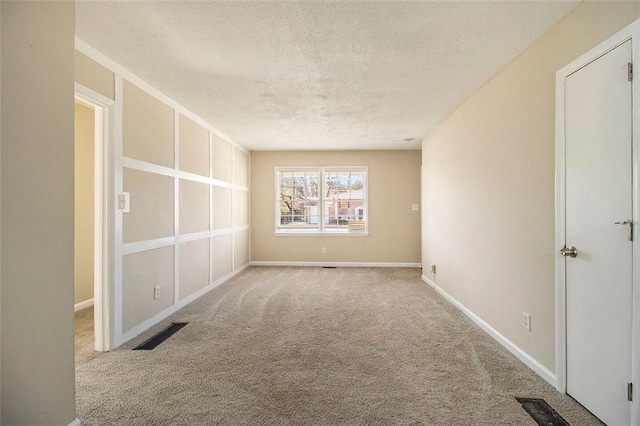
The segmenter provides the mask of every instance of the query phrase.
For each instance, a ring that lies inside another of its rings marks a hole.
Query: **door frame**
[[[94,119],[95,127],[94,140],[95,146],[94,169],[94,325],[95,351],[108,351],[114,348],[114,318],[113,305],[114,228],[115,199],[113,169],[113,157],[114,114],[115,102],[108,98],[76,82],[74,87],[75,99],[92,107],[95,112]]]
[[[639,225],[640,219],[640,52],[640,18],[564,67],[556,73],[556,150],[555,154],[556,164],[555,187],[556,198],[555,209],[555,221],[556,227],[555,238],[556,344],[556,389],[566,394],[567,378],[566,287],[566,274],[565,259],[559,253],[565,242],[566,231],[565,224],[565,114],[565,78],[629,40],[632,40],[632,62],[636,68],[632,90],[632,127],[633,131],[632,146],[633,153],[632,164],[632,183],[633,221],[636,225],[633,229],[633,259],[632,263],[633,293],[632,355],[632,363],[633,401],[631,405],[631,424],[640,423],[640,334],[640,247],[638,243],[640,239]]]

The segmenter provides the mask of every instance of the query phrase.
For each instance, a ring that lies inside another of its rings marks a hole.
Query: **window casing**
[[[316,234],[364,236],[368,235],[368,167],[276,167],[275,172],[275,235],[312,235]]]

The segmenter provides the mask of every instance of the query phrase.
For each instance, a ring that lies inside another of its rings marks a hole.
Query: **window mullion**
[[[325,206],[324,197],[324,169],[318,169],[317,174],[318,172],[319,186],[319,204],[318,208],[319,216],[319,226],[320,232],[325,232],[325,209],[324,204]]]

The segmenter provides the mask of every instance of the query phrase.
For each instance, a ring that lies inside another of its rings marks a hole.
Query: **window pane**
[[[345,233],[361,233],[366,234],[368,230],[367,221],[367,168],[360,167],[350,170],[346,168],[328,167],[329,168],[310,169],[280,168],[276,169],[277,184],[276,203],[277,214],[276,227],[284,233],[292,232],[309,233],[314,233],[321,231],[340,234]]]
[[[364,171],[325,171],[324,218],[326,228],[347,228],[351,231],[364,231],[366,182]]]
[[[279,226],[284,227],[318,227],[318,173],[315,171],[279,171],[280,215]]]

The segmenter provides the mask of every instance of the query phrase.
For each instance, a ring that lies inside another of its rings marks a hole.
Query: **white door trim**
[[[95,167],[94,182],[95,200],[94,209],[95,213],[94,224],[94,315],[95,351],[108,351],[114,347],[113,320],[113,275],[114,223],[115,199],[113,169],[113,149],[114,101],[78,83],[75,83],[75,99],[94,107],[95,113]]]
[[[633,105],[640,105],[640,84],[638,84],[640,64],[640,18],[631,24],[564,67],[556,73],[556,175],[555,179],[556,193],[555,222],[556,226],[555,255],[556,274],[555,279],[556,287],[556,366],[557,390],[566,394],[567,365],[566,340],[566,274],[564,258],[558,253],[565,243],[565,128],[564,124],[565,80],[568,76],[627,41],[632,39],[632,60],[636,69],[632,98]],[[631,424],[640,424],[640,394],[638,390],[640,386],[640,253],[638,226],[634,226],[633,270],[633,283],[632,372],[632,380],[634,384],[633,401],[631,411]],[[633,111],[633,166],[633,223],[638,225],[640,218],[640,159],[637,155],[640,151],[640,108],[635,107]]]

